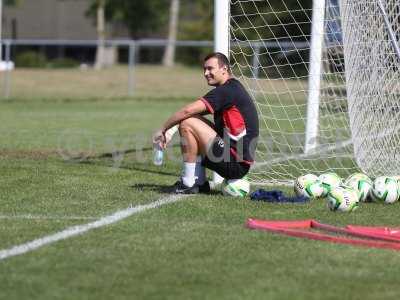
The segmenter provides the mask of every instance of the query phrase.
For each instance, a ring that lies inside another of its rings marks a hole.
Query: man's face
[[[204,62],[204,76],[209,86],[217,86],[222,84],[226,81],[228,73],[225,66],[220,66],[217,58],[211,57],[213,58],[211,58]]]

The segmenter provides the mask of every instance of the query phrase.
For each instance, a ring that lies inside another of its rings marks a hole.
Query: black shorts
[[[248,172],[250,168],[250,164],[243,162],[238,162],[236,157],[231,153],[229,148],[225,147],[225,143],[221,138],[217,136],[212,143],[208,150],[206,155],[202,161],[203,166],[216,172],[221,176],[227,179],[239,179],[245,176]]]

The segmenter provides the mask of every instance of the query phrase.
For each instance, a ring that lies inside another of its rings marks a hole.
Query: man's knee
[[[199,117],[194,116],[184,120],[181,122],[179,127],[180,135],[183,137],[190,135],[194,136],[198,143],[201,152],[204,153],[207,149],[207,145],[214,139],[217,134],[213,128],[211,127]]]
[[[193,123],[192,119],[194,118],[190,117],[192,118],[188,118],[180,122],[179,126],[179,130],[180,132],[185,131],[191,131],[191,130],[193,127]]]
[[[192,130],[199,126],[204,125],[202,123],[206,124],[203,121],[195,116],[186,119],[180,122],[179,126],[179,130],[184,130],[184,131],[188,130]]]

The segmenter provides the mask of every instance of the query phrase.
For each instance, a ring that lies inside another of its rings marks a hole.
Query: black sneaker
[[[199,188],[199,193],[203,193],[207,194],[210,193],[211,190],[210,185],[208,181],[205,181],[204,184],[198,186]]]
[[[182,194],[196,194],[200,192],[199,190],[199,186],[195,184],[191,187],[186,186],[182,181],[183,180],[178,180],[171,188],[171,193]]]

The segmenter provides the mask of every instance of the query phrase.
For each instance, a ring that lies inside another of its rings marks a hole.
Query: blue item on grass
[[[259,189],[255,191],[250,195],[251,200],[257,201],[261,201],[277,203],[304,203],[309,201],[309,198],[308,198],[304,196],[299,196],[289,197],[285,196],[283,192],[279,190],[272,190],[268,191],[263,189]]]

